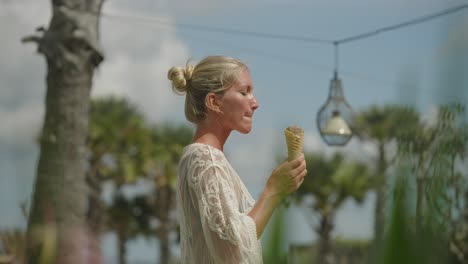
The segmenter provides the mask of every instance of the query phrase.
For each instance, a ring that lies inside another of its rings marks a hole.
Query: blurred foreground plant
[[[12,230],[0,230],[0,241],[1,245],[0,249],[0,263],[14,263],[21,264],[25,263],[26,258],[25,257],[25,251],[26,247],[25,238],[25,232],[19,229]]]
[[[464,107],[460,104],[442,105],[438,110],[437,117],[432,122],[415,126],[401,134],[398,139],[399,160],[396,172],[399,176],[394,187],[393,204],[390,222],[385,233],[385,238],[379,259],[373,259],[371,263],[468,263],[468,220],[467,213],[468,196],[466,166],[466,153],[468,138],[468,127],[463,121]],[[412,196],[411,188],[416,185],[416,194]]]
[[[372,106],[359,113],[356,118],[357,129],[356,130],[358,138],[363,141],[370,142],[377,148],[377,160],[374,161],[376,167],[372,172],[373,187],[376,195],[375,209],[374,214],[374,242],[378,243],[382,240],[385,222],[385,216],[388,187],[387,170],[395,163],[396,155],[392,153],[389,148],[401,132],[419,123],[419,115],[415,110],[409,107],[397,105],[385,105],[381,107],[377,106]]]
[[[284,248],[284,241],[286,238],[285,234],[286,228],[285,222],[286,210],[282,205],[281,207],[277,208],[272,217],[269,230],[266,241],[266,244],[263,251],[264,261],[265,263],[286,264],[287,262],[287,254]]]

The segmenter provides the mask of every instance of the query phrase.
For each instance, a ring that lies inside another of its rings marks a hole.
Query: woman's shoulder
[[[207,144],[201,143],[192,143],[183,148],[182,160],[199,160],[216,162],[217,161],[225,161],[225,157],[223,152],[220,150]]]
[[[229,165],[222,151],[206,144],[200,143],[192,143],[184,148],[182,156],[179,165],[179,172],[187,177],[192,185],[197,185],[202,175],[212,175],[217,177],[220,176],[227,177]]]

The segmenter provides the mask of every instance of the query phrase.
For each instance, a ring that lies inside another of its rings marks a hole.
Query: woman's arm
[[[257,234],[257,238],[260,238],[267,224],[275,209],[284,197],[298,189],[302,183],[307,172],[306,165],[303,154],[300,157],[290,162],[287,161],[283,163],[273,171],[260,197],[255,205],[248,214],[254,221],[256,225]]]

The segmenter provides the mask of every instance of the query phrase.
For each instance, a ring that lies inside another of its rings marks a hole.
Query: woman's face
[[[221,120],[220,120],[224,128],[231,130],[235,130],[241,133],[249,133],[252,128],[252,120],[254,112],[259,106],[257,101],[253,93],[253,84],[248,70],[243,70],[240,75],[237,83],[230,87],[221,98],[220,109],[223,113]]]

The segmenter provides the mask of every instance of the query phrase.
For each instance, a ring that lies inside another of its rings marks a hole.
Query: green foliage
[[[14,229],[12,230],[0,230],[0,263],[13,263],[13,261],[17,261],[17,263],[25,263],[26,238],[25,240],[26,235],[24,231],[19,229]]]
[[[412,108],[407,106],[391,105],[386,105],[382,107],[372,106],[368,109],[363,111],[356,116],[356,127],[357,135],[362,139],[373,139],[383,144],[389,142],[402,132],[415,125],[419,123],[419,114]]]
[[[410,179],[404,176],[399,176],[393,190],[393,203],[390,220],[384,238],[383,246],[380,250],[380,253],[377,258],[371,261],[371,263],[381,263],[385,264],[389,263],[427,264],[448,263],[448,250],[447,246],[448,242],[447,230],[447,226],[434,225],[435,221],[433,212],[427,211],[423,214],[427,220],[418,229],[414,224],[414,218],[410,208],[411,200],[411,190],[408,181]]]
[[[171,211],[175,209],[175,196],[176,168],[184,147],[191,142],[193,132],[190,127],[168,123],[151,126],[135,106],[124,98],[108,97],[93,100],[90,113],[90,126],[87,144],[89,153],[88,181],[94,193],[91,197],[90,203],[95,215],[106,211],[108,221],[105,226],[118,234],[119,244],[123,252],[126,241],[140,235],[158,237],[162,246],[160,250],[167,257],[169,232],[175,229],[175,219],[171,219]],[[153,192],[132,197],[124,197],[121,191],[123,187],[131,186],[138,178],[155,183]],[[105,181],[112,182],[116,188],[113,197],[112,204],[108,205],[100,201],[102,185]],[[151,226],[150,222],[158,218],[160,225],[156,228]],[[119,256],[122,262],[126,258],[122,252]],[[167,262],[162,258],[159,262]],[[98,216],[94,221],[100,221]]]
[[[135,238],[137,236],[141,234],[147,236],[151,235],[150,218],[153,212],[148,197],[143,195],[138,195],[131,198],[127,198],[120,194],[115,195],[111,206],[107,208],[107,213],[109,221],[108,224],[110,228],[125,235],[127,239]]]
[[[384,106],[373,106],[359,113],[356,118],[357,129],[356,129],[358,137],[362,140],[373,142],[377,150],[376,164],[375,169],[372,173],[373,186],[375,190],[376,197],[375,204],[374,227],[374,240],[377,244],[382,238],[384,230],[386,214],[387,188],[388,181],[387,176],[387,169],[395,162],[395,155],[390,154],[387,147],[390,143],[394,142],[397,137],[406,131],[418,125],[419,121],[419,115],[413,108],[405,106],[395,105],[386,105]]]
[[[296,202],[300,203],[305,201],[304,197],[312,197],[312,204],[306,205],[319,215],[319,224],[314,228],[320,237],[319,241],[317,259],[318,263],[332,263],[334,258],[332,251],[331,239],[331,235],[334,225],[334,219],[336,212],[347,199],[353,199],[359,203],[363,201],[366,194],[372,187],[372,183],[366,165],[345,160],[341,154],[336,154],[330,159],[326,159],[322,155],[306,153],[305,157],[307,165],[308,174],[305,179],[303,185],[298,189],[296,197]]]
[[[454,104],[440,106],[434,124],[430,124],[418,123],[404,130],[404,132],[399,135],[398,140],[399,151],[401,155],[411,155],[413,154],[420,155],[429,150],[434,158],[439,158],[446,155],[457,155],[464,156],[466,143],[468,139],[468,129],[467,125],[462,123],[465,109],[463,105],[456,103]]]
[[[423,194],[429,206],[433,207],[439,211],[441,215],[447,215],[452,209],[449,205],[459,203],[454,200],[461,198],[456,196],[461,191],[460,187],[466,187],[466,177],[463,176],[463,171],[459,169],[459,164],[465,160],[466,152],[468,144],[468,125],[463,123],[464,107],[460,104],[451,104],[439,107],[436,119],[432,125],[426,124],[422,124],[418,126],[414,126],[398,137],[398,150],[400,159],[408,163],[415,175],[416,179],[424,182]],[[442,208],[445,208],[445,212],[441,212]]]
[[[263,252],[264,258],[264,262],[266,263],[287,264],[287,255],[284,249],[284,245],[285,233],[285,208],[281,207],[274,212],[273,216],[269,225],[270,226],[268,236],[264,248]]]
[[[335,154],[332,158],[328,160],[323,156],[316,154],[307,153],[306,158],[308,174],[305,178],[303,185],[298,189],[297,194],[298,202],[302,201],[304,197],[309,195],[314,198],[313,208],[323,214],[328,214],[330,210],[335,211],[346,199],[351,198],[358,202],[362,202],[367,192],[371,187],[371,179],[368,173],[367,167],[363,164],[353,162],[345,161],[343,155],[339,154]]]
[[[90,154],[90,170],[95,174],[92,176],[102,179],[111,179],[116,182],[117,186],[134,182],[138,176],[144,176],[143,166],[150,153],[151,139],[149,130],[143,116],[134,105],[122,98],[109,97],[107,98],[99,98],[92,101],[90,113],[90,123],[87,144]]]
[[[193,137],[193,131],[191,128],[184,125],[176,125],[168,123],[152,127],[150,133],[152,143],[150,150],[151,159],[148,159],[144,166],[145,171],[155,174],[156,173],[163,173],[168,177],[168,182],[173,189],[175,187],[176,179],[176,168],[181,157],[183,148],[191,142]],[[164,172],[161,172],[161,167]]]

